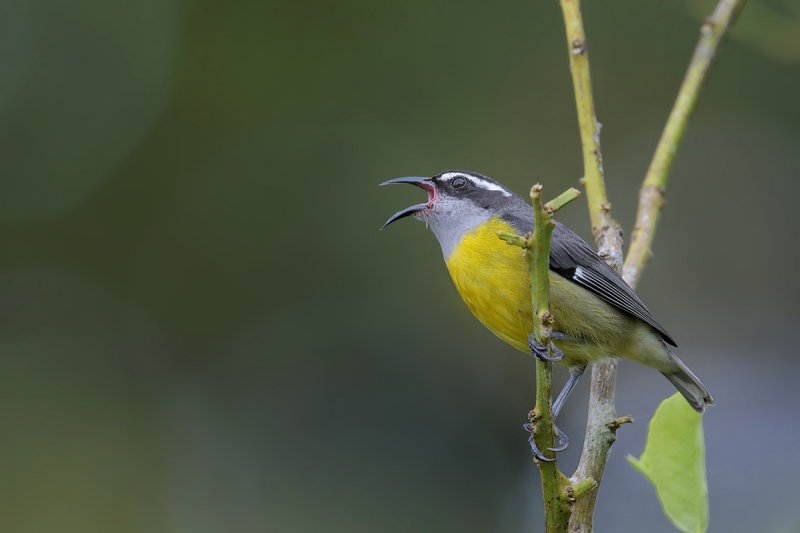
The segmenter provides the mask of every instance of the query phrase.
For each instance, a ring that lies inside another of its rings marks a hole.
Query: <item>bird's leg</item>
[[[553,405],[553,418],[555,419],[558,415],[563,407],[567,398],[577,384],[585,370],[585,366],[583,367],[570,367],[569,370],[570,377],[558,395]]]
[[[555,344],[551,344],[554,355],[552,358],[548,354],[548,347],[537,342],[534,333],[531,333],[528,337],[528,343],[533,357],[542,361],[553,362],[558,362],[564,359],[564,354],[562,350],[558,348]],[[553,331],[550,336],[551,339],[562,340],[570,340],[569,336],[561,332]]]
[[[570,367],[569,371],[570,375],[569,379],[560,392],[553,405],[553,418],[554,422],[560,412],[568,396],[577,384],[586,367]],[[554,428],[559,445],[549,449],[557,452],[565,450],[569,445],[570,440],[566,434],[564,433],[554,424]]]
[[[558,416],[567,398],[578,382],[586,367],[569,367],[570,376],[567,382],[559,393],[553,405],[553,421]],[[555,357],[549,357],[547,347],[540,344],[536,341],[534,334],[530,334],[528,340],[532,355],[542,361],[557,362],[564,359],[564,352],[555,345],[551,343]],[[553,427],[559,444],[548,449],[557,452],[563,451],[569,446],[570,440],[567,435],[558,428],[554,422]],[[523,428],[530,433],[529,442],[532,454],[538,459],[544,461],[553,461],[544,456],[535,443],[531,423],[526,423]],[[556,340],[572,340],[569,336],[563,332],[553,331],[549,338]]]

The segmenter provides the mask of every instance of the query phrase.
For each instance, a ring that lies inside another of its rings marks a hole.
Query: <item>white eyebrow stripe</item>
[[[506,189],[498,184],[485,181],[469,174],[460,172],[448,172],[440,175],[439,179],[444,180],[449,180],[459,176],[466,178],[475,185],[488,190],[501,192],[504,196],[509,197],[513,195]]]

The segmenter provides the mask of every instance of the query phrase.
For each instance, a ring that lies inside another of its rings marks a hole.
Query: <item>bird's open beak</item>
[[[407,183],[415,185],[425,190],[428,194],[428,202],[413,205],[396,213],[388,219],[381,229],[393,222],[400,219],[420,212],[431,207],[436,198],[437,190],[431,178],[421,177],[401,177],[386,181],[380,184],[381,186],[389,184],[403,183]]]

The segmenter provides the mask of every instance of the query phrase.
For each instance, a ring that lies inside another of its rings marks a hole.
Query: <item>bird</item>
[[[472,171],[449,170],[430,177],[402,177],[388,180],[379,185],[410,184],[427,191],[428,201],[413,205],[392,215],[381,229],[400,219],[410,216],[425,222],[437,238],[454,285],[469,309],[479,321],[498,337],[513,347],[543,360],[550,360],[568,368],[569,378],[553,404],[553,417],[557,416],[588,365],[610,357],[629,359],[653,368],[662,373],[682,395],[693,409],[701,413],[715,401],[698,377],[672,352],[677,345],[672,337],[657,321],[630,287],[581,237],[555,219],[549,260],[550,310],[554,318],[551,342],[553,356],[548,356],[548,347],[539,345],[533,336],[533,316],[528,265],[518,247],[509,245],[498,237],[498,231],[522,235],[534,229],[534,209],[519,196],[488,176]],[[559,446],[550,449],[562,451],[570,440],[556,427]],[[531,438],[532,453],[540,459],[545,459]]]

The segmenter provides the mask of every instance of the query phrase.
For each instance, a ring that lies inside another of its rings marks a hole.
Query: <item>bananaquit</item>
[[[532,335],[533,323],[528,267],[518,247],[510,246],[497,237],[498,230],[522,235],[534,229],[533,208],[521,198],[487,176],[467,171],[448,171],[432,177],[405,177],[389,180],[382,184],[408,183],[423,188],[428,194],[428,202],[414,205],[396,213],[383,226],[410,215],[427,223],[439,240],[448,270],[457,289],[470,310],[489,330],[513,347],[542,359],[547,359],[547,348],[537,344]],[[669,350],[675,342],[620,276],[601,259],[586,242],[565,226],[555,221],[550,252],[550,307],[554,317],[552,341],[554,360],[569,368],[570,377],[554,403],[552,414],[557,415],[588,364],[610,356],[632,359],[660,371],[699,413],[714,402],[707,389],[688,367]],[[569,441],[559,430],[559,438],[564,449]]]

